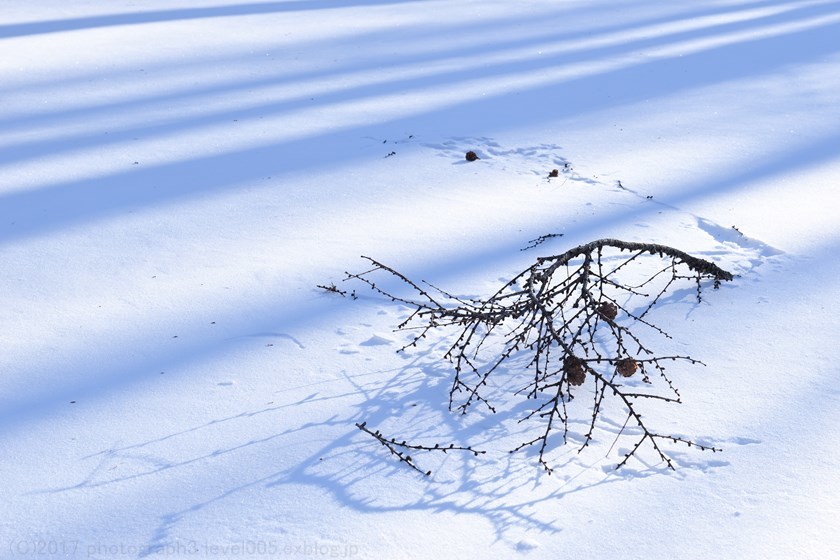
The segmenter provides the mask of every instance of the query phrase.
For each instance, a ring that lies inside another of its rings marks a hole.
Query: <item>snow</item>
[[[840,6],[836,1],[716,0],[702,3],[645,1],[347,0],[108,2],[37,0],[4,4],[0,30],[0,380],[0,556],[92,558],[227,557],[480,558],[840,558],[837,530],[840,394],[837,388],[840,274],[840,136]],[[364,268],[363,254],[459,294],[487,295],[536,259],[602,237],[662,243],[714,261],[740,276],[695,305],[684,299],[663,304],[657,316],[681,348],[706,364],[672,369],[684,403],[651,410],[659,427],[723,447],[720,455],[674,447],[675,472],[652,460],[613,470],[621,455],[606,435],[580,455],[571,445],[553,450],[554,475],[543,474],[533,452],[506,453],[517,440],[516,415],[453,415],[446,410],[450,374],[438,341],[398,354],[409,334],[393,331],[409,311],[341,279]],[[485,456],[416,456],[434,475],[422,478],[353,425],[362,421],[416,442],[455,441],[489,450]],[[330,283],[359,293],[356,300],[316,288]],[[563,234],[524,252],[530,240],[549,233]]]

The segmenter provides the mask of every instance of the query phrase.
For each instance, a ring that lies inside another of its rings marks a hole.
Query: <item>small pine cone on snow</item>
[[[584,369],[582,360],[572,355],[568,355],[564,360],[563,368],[566,374],[567,381],[572,385],[578,386],[583,384],[586,378],[586,374]]]
[[[596,311],[603,319],[610,321],[614,320],[616,318],[618,310],[616,305],[610,302],[602,302],[598,307]]]
[[[630,358],[625,358],[618,361],[616,369],[618,373],[624,377],[629,377],[633,375],[637,370],[638,365],[634,359]]]
[[[471,162],[480,159],[477,154],[473,151],[468,151],[465,156],[466,160]]]

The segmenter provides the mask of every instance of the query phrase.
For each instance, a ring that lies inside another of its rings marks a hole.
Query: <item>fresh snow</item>
[[[135,2],[35,0],[3,3],[0,20],[0,506],[0,558],[139,558],[691,558],[839,559],[840,389],[840,305],[840,4],[835,0],[713,0],[705,2],[501,0],[183,0]],[[507,454],[518,441],[516,416],[501,418],[479,410],[462,417],[446,411],[451,370],[441,358],[443,339],[397,354],[411,334],[393,330],[410,311],[342,278],[365,269],[364,254],[460,295],[488,295],[535,259],[602,237],[667,244],[716,263],[739,275],[696,305],[690,294],[663,302],[656,317],[680,349],[707,365],[676,364],[669,370],[684,403],[650,410],[654,426],[724,448],[719,454],[673,447],[674,473],[653,458],[613,470],[629,443],[606,429],[582,454],[571,443],[548,454],[556,468],[550,477],[540,470],[533,449]],[[353,425],[360,421],[419,443],[451,441],[488,450],[481,456],[417,454],[433,476],[422,478]],[[333,283],[360,296],[355,300],[316,288]],[[525,252],[530,239],[562,233]]]

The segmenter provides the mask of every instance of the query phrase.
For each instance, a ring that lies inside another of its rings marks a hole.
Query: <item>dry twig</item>
[[[658,354],[642,340],[642,333],[672,337],[648,319],[648,313],[674,287],[685,281],[694,282],[697,302],[701,301],[703,281],[711,281],[714,288],[733,276],[715,264],[664,245],[629,242],[602,238],[554,256],[541,257],[486,299],[462,299],[434,287],[424,287],[386,265],[365,256],[373,268],[359,274],[347,274],[346,280],[362,281],[374,291],[414,310],[398,329],[415,329],[415,337],[405,348],[416,345],[431,331],[451,331],[454,341],[444,355],[454,368],[449,394],[450,409],[464,413],[477,404],[495,413],[496,409],[488,396],[488,383],[493,376],[511,370],[502,366],[522,365],[512,370],[522,372],[522,382],[517,392],[535,401],[533,407],[521,421],[537,424],[534,437],[523,442],[510,452],[533,446],[539,448],[539,462],[549,474],[551,470],[546,458],[552,434],[561,433],[566,443],[570,422],[569,403],[587,387],[593,394],[588,430],[579,449],[589,447],[606,401],[618,402],[626,415],[625,429],[629,425],[639,437],[617,466],[622,467],[647,442],[671,470],[675,466],[660,444],[664,442],[681,443],[703,450],[720,451],[679,436],[664,434],[649,426],[639,409],[639,402],[650,399],[679,404],[680,394],[665,372],[665,363],[678,361],[701,364],[690,356]],[[380,287],[373,278],[381,272],[405,282],[415,295],[411,298],[398,296]],[[395,449],[396,443],[364,428],[364,423],[358,427],[369,432],[401,460],[419,471],[410,458]],[[628,386],[624,380],[637,374],[645,384],[642,388]],[[427,450],[431,448],[402,444],[404,448]]]

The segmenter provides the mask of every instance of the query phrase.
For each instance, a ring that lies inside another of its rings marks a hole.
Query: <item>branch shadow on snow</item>
[[[617,416],[608,416],[593,441],[593,449],[581,455],[576,452],[589,425],[585,414],[572,422],[565,446],[558,435],[552,438],[552,459],[556,467],[554,476],[547,476],[538,465],[535,447],[511,454],[511,450],[534,430],[520,423],[533,405],[525,399],[516,399],[492,414],[480,407],[463,416],[449,410],[447,395],[452,373],[450,364],[440,359],[449,342],[441,340],[424,349],[401,354],[405,364],[385,379],[366,383],[346,374],[347,383],[362,400],[353,414],[300,427],[299,436],[311,431],[313,438],[333,429],[344,433],[321,446],[287,470],[254,482],[269,490],[287,485],[310,485],[326,490],[341,504],[362,513],[424,511],[481,517],[493,525],[498,540],[514,548],[521,546],[516,537],[524,533],[556,533],[563,530],[563,522],[549,504],[556,504],[568,496],[608,484],[620,483],[671,472],[660,462],[646,460],[643,454],[637,463],[615,471],[616,457],[610,455],[615,446],[619,454],[627,450],[616,444],[623,434],[633,436]],[[352,427],[364,421],[372,428],[413,444],[470,446],[488,453],[478,457],[468,452],[418,453],[414,462],[433,471],[428,479],[393,459],[379,443]],[[729,464],[717,458],[676,451],[672,455],[679,468],[675,476],[683,477],[687,471],[707,472]],[[491,393],[501,399],[515,391],[522,378],[515,372],[522,363],[513,363],[510,371],[499,371],[498,379],[508,380],[490,388]],[[156,545],[166,545],[167,530],[158,531]],[[166,526],[189,512],[185,511],[167,519]]]

